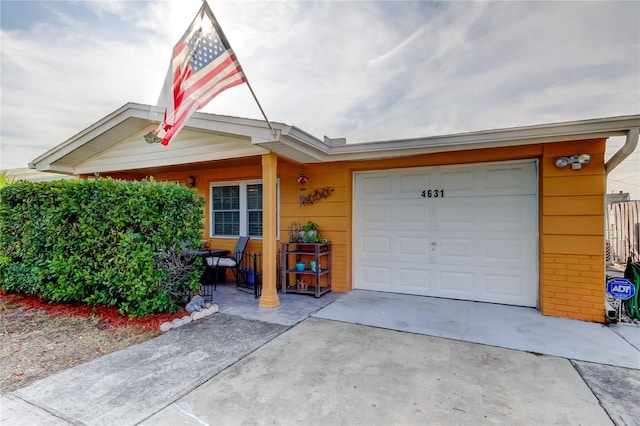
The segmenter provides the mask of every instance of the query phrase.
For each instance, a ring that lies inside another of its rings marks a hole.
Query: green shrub
[[[136,316],[179,310],[187,292],[197,290],[199,283],[199,271],[182,254],[187,247],[199,247],[203,216],[204,199],[196,195],[195,191],[182,186],[151,181],[122,181],[109,178],[98,178],[94,180],[64,180],[38,183],[19,181],[0,189],[0,283],[4,291],[37,295],[49,301],[116,306],[121,313]]]

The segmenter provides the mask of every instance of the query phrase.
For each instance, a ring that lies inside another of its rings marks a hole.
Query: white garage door
[[[532,307],[537,305],[538,262],[537,237],[537,163],[533,161],[400,169],[356,173],[354,178],[353,269],[354,288],[507,304]]]

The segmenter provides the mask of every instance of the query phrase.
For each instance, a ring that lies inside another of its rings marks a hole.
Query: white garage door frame
[[[353,178],[352,269],[353,288],[523,306],[537,307],[539,294],[538,247],[539,230],[538,203],[538,159],[440,166],[399,168],[354,172]]]

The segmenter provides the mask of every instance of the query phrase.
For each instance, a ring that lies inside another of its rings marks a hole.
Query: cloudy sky
[[[318,137],[346,137],[348,142],[395,139],[640,113],[640,2],[593,1],[589,2],[503,2],[261,1],[257,2],[208,0],[239,59],[269,119],[295,125]],[[198,11],[201,0],[149,1],[24,1],[0,0],[1,32],[1,66],[0,169],[26,167],[28,162],[128,102],[156,104],[173,47]],[[203,111],[258,119],[262,117],[245,84],[221,93]],[[640,148],[609,177],[609,191],[627,191],[640,200]],[[612,155],[625,141],[620,138],[608,142],[608,155]]]

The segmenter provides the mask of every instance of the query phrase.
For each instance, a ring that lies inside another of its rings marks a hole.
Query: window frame
[[[247,187],[251,185],[261,184],[264,191],[264,184],[260,178],[256,180],[222,181],[210,182],[208,196],[209,238],[237,238],[241,236],[249,236],[253,239],[262,239],[264,235],[258,236],[252,236],[248,235],[248,216]],[[215,225],[213,203],[213,188],[224,186],[239,186],[239,211],[240,215],[239,220],[240,226],[239,235],[215,235],[214,232]],[[279,240],[280,218],[280,180],[276,178],[276,240]],[[264,211],[262,208],[263,216],[264,218]],[[264,198],[264,193],[262,195]]]

